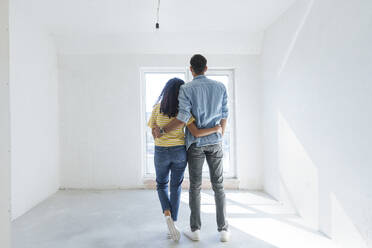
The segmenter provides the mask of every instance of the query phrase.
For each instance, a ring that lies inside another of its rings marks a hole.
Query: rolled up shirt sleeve
[[[191,116],[191,103],[186,91],[185,92],[184,86],[181,86],[179,93],[178,99],[179,101],[179,109],[177,117],[177,119],[187,124]]]
[[[222,108],[222,119],[227,119],[229,114],[228,105],[228,98],[226,90],[226,87],[223,95]]]

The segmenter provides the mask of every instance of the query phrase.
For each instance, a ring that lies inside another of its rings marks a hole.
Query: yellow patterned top
[[[155,139],[155,145],[158,146],[168,147],[173,146],[185,145],[185,135],[184,130],[185,126],[176,129],[170,132],[165,134],[161,137]],[[175,117],[170,118],[164,114],[160,113],[160,103],[155,105],[148,123],[148,126],[151,128],[155,127],[155,125],[159,126],[160,128],[164,127],[174,119]],[[187,124],[188,125],[195,121],[196,120],[192,117],[191,117]]]

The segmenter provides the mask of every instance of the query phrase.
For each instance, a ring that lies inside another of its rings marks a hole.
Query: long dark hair
[[[160,101],[160,113],[161,113],[168,116],[169,118],[174,117],[178,114],[178,106],[179,102],[178,100],[179,90],[181,86],[185,83],[184,81],[178,78],[172,78],[167,82],[160,95],[157,101],[158,104]]]

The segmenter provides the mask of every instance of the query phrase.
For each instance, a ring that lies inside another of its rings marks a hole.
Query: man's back
[[[194,241],[200,240],[199,231],[201,228],[200,205],[200,195],[202,180],[203,166],[206,159],[209,169],[210,175],[210,179],[214,193],[214,197],[216,205],[216,215],[217,229],[220,234],[220,239],[223,243],[229,240],[229,235],[228,224],[226,216],[226,203],[223,182],[223,152],[221,143],[222,137],[221,133],[216,133],[196,139],[187,129],[186,134],[186,141],[190,182],[189,196],[190,216],[190,231],[184,232],[187,237]],[[181,87],[178,98],[179,102],[179,106],[177,118],[174,122],[173,127],[188,122],[192,114],[196,120],[196,124],[198,128],[211,128],[221,123],[223,133],[226,126],[226,120],[228,116],[227,99],[227,94],[225,86],[222,83],[208,79],[204,75],[207,70],[207,60],[202,54],[194,54],[190,60],[190,71],[194,77],[193,81]],[[169,127],[168,130],[173,130]]]
[[[189,117],[190,113],[194,116],[196,120],[195,122],[198,128],[211,128],[220,123],[221,119],[226,119],[228,115],[227,100],[227,94],[225,86],[220,82],[209,79],[202,75],[201,75],[194,78],[194,80],[181,87],[179,95],[179,114],[180,120],[184,121]],[[187,147],[194,143],[198,146],[210,145],[220,143],[222,138],[221,134],[217,133],[207,136],[199,138],[195,138],[186,130],[186,143]]]

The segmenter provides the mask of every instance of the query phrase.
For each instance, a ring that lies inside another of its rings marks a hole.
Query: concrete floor
[[[215,209],[212,191],[205,191],[202,195],[202,240],[195,243],[182,236],[179,244],[166,239],[166,226],[162,217],[156,192],[152,190],[123,190],[119,191],[61,191],[56,194],[23,216],[13,222],[13,248],[129,248],[149,247],[153,248],[178,247],[201,247],[205,248],[214,247],[275,248],[327,248],[336,247],[330,240],[305,225],[299,217],[290,210],[261,192],[231,191],[227,192],[227,208],[232,235],[232,240],[228,243],[219,243],[215,221]],[[188,193],[184,192],[182,196],[178,226],[183,229],[188,226],[189,211],[188,206]]]

